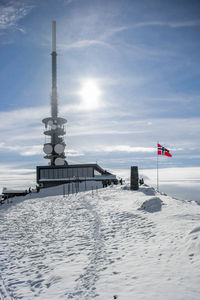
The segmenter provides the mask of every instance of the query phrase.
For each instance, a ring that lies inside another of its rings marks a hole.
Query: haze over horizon
[[[67,118],[66,149],[68,163],[93,163],[97,161],[102,167],[112,170],[116,169],[121,170],[127,169],[132,165],[138,165],[140,169],[156,169],[156,146],[157,142],[169,149],[173,156],[172,158],[161,158],[160,163],[162,168],[174,168],[181,177],[180,169],[191,178],[199,177],[200,166],[199,162],[200,154],[199,136],[200,128],[200,90],[199,79],[200,71],[199,64],[200,42],[199,38],[200,22],[200,1],[166,1],[152,0],[148,1],[90,0],[82,1],[78,0],[38,1],[34,0],[0,1],[0,27],[1,65],[0,80],[1,95],[0,110],[1,128],[0,155],[0,188],[9,184],[16,186],[30,185],[34,180],[35,166],[48,164],[42,151],[44,140],[42,119],[50,115],[51,71],[51,22],[56,19],[57,27],[57,65],[59,104],[59,116]],[[196,167],[199,172],[193,172]]]

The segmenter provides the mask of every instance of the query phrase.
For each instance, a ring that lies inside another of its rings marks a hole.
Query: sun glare
[[[97,109],[100,105],[100,97],[101,93],[100,89],[96,80],[92,79],[88,79],[83,82],[82,87],[80,91],[80,94],[82,99],[82,103],[81,103],[84,109],[93,110],[93,109]]]

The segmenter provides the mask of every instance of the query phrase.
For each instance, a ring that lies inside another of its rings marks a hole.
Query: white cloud
[[[144,147],[135,147],[127,145],[114,145],[112,146],[106,146],[96,147],[96,151],[101,152],[120,152],[137,153],[137,152],[140,153],[140,152],[147,153],[152,153],[156,151],[156,148]]]
[[[97,39],[81,39],[77,41],[73,41],[73,37],[67,43],[63,44],[59,44],[58,47],[63,50],[67,50],[75,48],[78,49],[93,46],[103,46],[116,51],[117,47],[120,52],[121,50],[120,45],[116,44],[115,45],[111,44],[112,37],[119,33],[124,31],[136,29],[140,27],[157,26],[165,26],[173,28],[180,28],[185,27],[200,26],[200,20],[189,20],[187,21],[179,21],[181,22],[173,21],[155,21],[139,22],[131,25],[117,26],[108,26],[107,28],[103,27],[98,27],[94,20],[94,25],[96,29]],[[123,42],[123,47],[125,47],[127,52],[130,47],[132,55],[143,56],[149,55],[153,56],[164,55],[174,55],[174,53],[170,53],[169,50],[167,52],[162,50],[162,51],[145,47],[144,45],[139,47],[137,45],[131,46]],[[86,36],[88,32],[88,27],[83,26],[80,25]],[[88,22],[88,18],[81,20],[84,24]],[[90,18],[95,20],[96,14]],[[83,31],[81,36],[84,36]]]
[[[3,30],[11,28],[17,29],[21,31],[24,31],[23,28],[19,27],[18,22],[20,20],[23,18],[32,10],[33,6],[24,1],[6,1],[8,2],[1,3],[0,6],[0,30]]]
[[[107,43],[103,41],[99,40],[79,40],[81,41],[72,42],[68,44],[59,44],[58,47],[63,50],[73,49],[78,48],[76,49],[83,48],[84,48],[92,46],[97,46],[95,45],[107,47],[111,49],[113,49],[113,47]]]
[[[11,152],[15,152],[20,155],[23,156],[28,156],[41,155],[45,155],[43,152],[43,144],[39,145],[21,146],[17,146],[7,145],[4,143],[0,143],[0,150],[5,152],[9,151]],[[80,156],[84,156],[84,153],[80,151],[68,148],[66,150],[67,157],[73,157]]]
[[[77,157],[84,156],[84,153],[80,151],[72,149],[66,149],[66,151],[65,152],[67,157]]]
[[[170,168],[159,168],[159,176],[160,180],[162,183],[167,182],[174,182],[174,184],[178,182],[187,181],[191,181],[200,180],[200,167],[172,167]],[[155,169],[149,169],[144,170],[141,170],[141,173],[147,175],[150,181],[150,182],[155,184],[157,179],[157,170]]]
[[[169,168],[159,168],[159,173],[160,181],[162,181],[162,183],[167,182],[173,183],[176,184],[179,182],[187,181],[188,182],[193,181],[200,180],[200,167],[175,167]],[[157,170],[156,168],[154,169],[139,169],[139,173],[142,177],[143,175],[148,179],[148,183],[153,184],[155,185],[157,181]],[[125,176],[123,177],[129,178],[130,176],[130,169],[113,169],[112,171],[120,176]]]
[[[24,149],[20,149],[19,154],[23,156],[28,156],[39,155],[43,153],[42,149],[42,145],[34,145],[30,147],[24,147]]]
[[[69,5],[74,2],[76,1],[74,0],[62,0],[63,4],[68,5]]]
[[[166,26],[174,28],[187,27],[199,26],[200,24],[200,20],[190,20],[186,21],[167,21],[165,22],[161,21],[157,21],[141,22],[137,23],[132,27],[137,27],[154,26]]]
[[[107,28],[103,34],[101,35],[101,39],[107,39],[118,33],[128,30],[132,28],[132,26],[118,26],[116,27],[111,27]]]
[[[17,188],[27,188],[31,186],[34,187],[36,183],[36,173],[35,169],[22,167],[23,163],[16,163],[12,164],[0,163],[0,187]]]
[[[119,26],[113,27],[109,27],[101,36],[100,34],[101,39],[105,40],[110,38],[116,34],[124,31],[131,30],[135,28],[143,27],[156,26],[166,26],[174,28],[184,27],[188,27],[199,26],[200,24],[200,20],[189,20],[187,21],[179,21],[181,22],[175,21],[165,21],[167,22],[161,21],[155,21],[139,22],[131,25]]]
[[[38,145],[24,146],[19,145],[13,146],[15,145],[9,145],[5,143],[0,143],[0,150],[2,150],[6,152],[8,151],[12,152],[16,152],[21,155],[24,156],[29,156],[42,154],[42,145]]]
[[[171,151],[174,160],[166,163],[177,164],[181,161],[192,158],[199,146],[199,141],[195,137],[199,135],[200,125],[199,118],[185,118],[181,119],[173,118],[147,118],[137,119],[139,115],[135,109],[131,110],[132,106],[129,110],[117,106],[113,108],[110,105],[109,109],[98,110],[92,113],[78,110],[76,105],[65,105],[60,107],[61,116],[70,118],[67,124],[67,130],[66,139],[67,143],[66,152],[67,157],[85,157],[89,160],[103,159],[107,166],[122,165],[127,165],[131,154],[135,152],[134,159],[144,165],[152,165],[152,160],[148,162],[149,158],[141,157],[142,156],[155,156],[156,150],[156,142],[158,141]],[[34,108],[26,108],[8,112],[0,112],[1,122],[2,125],[0,129],[1,137],[0,147],[1,153],[14,156],[15,155],[23,156],[25,160],[29,160],[36,155],[40,155],[42,161],[46,162],[43,158],[43,145],[45,141],[45,137],[43,133],[44,126],[41,122],[42,118],[48,116],[48,107],[36,107]],[[116,154],[111,162],[111,157],[112,153]],[[141,117],[143,112],[141,109]],[[107,157],[109,158],[106,162]]]
[[[0,164],[1,169],[0,172],[1,175],[5,175],[6,174],[10,176],[10,175],[14,175],[19,174],[17,175],[31,174],[35,172],[35,169],[21,168],[18,167],[20,166],[5,164]]]
[[[44,118],[49,110],[49,107],[45,106],[42,107],[34,107],[26,108],[10,111],[4,112],[0,112],[0,118],[5,129],[6,128],[17,127],[21,126],[25,124],[27,125],[36,124],[34,123],[40,124],[42,119],[43,118]],[[1,131],[1,127],[0,129]]]

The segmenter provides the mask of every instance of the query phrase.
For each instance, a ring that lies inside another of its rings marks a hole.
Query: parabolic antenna
[[[53,125],[53,121],[51,120],[49,120],[48,123],[49,126],[52,126]]]
[[[58,125],[52,124],[51,128],[54,130],[58,127],[56,126]]]
[[[45,144],[43,148],[44,153],[49,154],[51,154],[53,150],[53,148],[51,144]]]
[[[60,144],[56,144],[54,148],[54,151],[59,154],[63,153],[64,151],[64,147],[65,149],[64,145]]]
[[[57,166],[61,166],[65,164],[65,162],[63,158],[59,158],[59,157],[55,159],[55,165]]]

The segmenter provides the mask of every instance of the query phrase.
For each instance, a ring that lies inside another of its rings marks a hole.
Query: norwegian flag
[[[169,157],[173,157],[172,156],[169,151],[169,150],[159,144],[157,144],[158,148],[158,150],[157,154],[160,155],[164,155]]]

